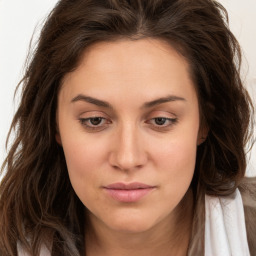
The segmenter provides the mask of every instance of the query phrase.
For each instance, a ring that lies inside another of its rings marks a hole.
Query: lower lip
[[[111,189],[105,188],[106,192],[114,199],[121,202],[128,202],[126,203],[136,202],[138,201],[150,193],[154,188],[152,186],[152,188],[134,189],[129,190],[119,189]]]

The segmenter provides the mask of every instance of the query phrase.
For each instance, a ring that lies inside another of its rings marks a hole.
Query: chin
[[[152,228],[157,224],[157,218],[153,216],[148,216],[145,214],[141,214],[129,212],[127,214],[119,216],[117,215],[113,215],[111,219],[106,220],[105,222],[110,229],[120,232],[127,233],[139,233],[144,232],[151,229]]]

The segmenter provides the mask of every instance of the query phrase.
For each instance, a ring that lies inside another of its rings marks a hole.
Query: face
[[[58,100],[57,120],[59,132],[56,136],[57,140],[62,146],[64,151],[70,179],[75,192],[86,207],[91,221],[96,226],[102,225],[112,230],[128,232],[139,232],[148,230],[173,217],[176,209],[190,186],[194,171],[199,132],[199,112],[197,96],[194,85],[190,77],[188,64],[184,58],[165,42],[154,39],[144,39],[136,41],[122,40],[123,41],[97,43],[86,50],[77,69],[64,77]]]

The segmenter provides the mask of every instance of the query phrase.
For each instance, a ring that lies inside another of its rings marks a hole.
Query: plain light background
[[[6,155],[5,142],[11,121],[18,105],[19,97],[16,97],[15,102],[13,97],[16,86],[22,77],[23,71],[23,66],[28,52],[30,40],[35,30],[34,41],[36,41],[37,35],[44,20],[57,1],[55,0],[0,0],[0,166]],[[256,0],[219,0],[219,2],[225,6],[229,14],[231,29],[237,38],[241,45],[244,53],[243,78],[248,89],[255,103],[256,101],[256,11]],[[256,176],[256,144],[250,152],[247,170],[247,176]]]

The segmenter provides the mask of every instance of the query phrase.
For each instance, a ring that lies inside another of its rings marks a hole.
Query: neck
[[[130,255],[137,256],[145,256],[152,255],[165,256],[170,255],[183,256],[187,255],[187,251],[191,234],[193,214],[193,195],[190,189],[176,208],[173,213],[155,226],[146,231],[134,233],[123,232],[112,230],[105,226],[95,228],[92,220],[88,226],[85,238],[86,246],[86,256],[117,256],[121,255],[126,256]]]

